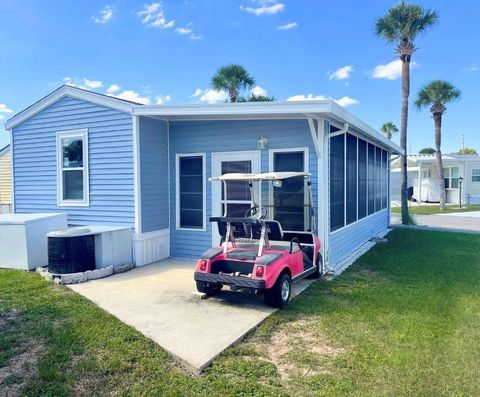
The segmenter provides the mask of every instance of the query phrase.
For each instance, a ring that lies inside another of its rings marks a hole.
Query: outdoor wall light
[[[460,176],[458,179],[459,183],[459,207],[462,208],[462,189],[463,177]]]
[[[258,141],[257,144],[258,149],[262,150],[265,149],[266,149],[268,142],[267,138],[262,136]]]

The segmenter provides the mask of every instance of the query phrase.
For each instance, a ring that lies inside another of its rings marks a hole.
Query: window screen
[[[345,169],[344,166],[345,134],[330,138],[330,230],[333,231],[343,227],[345,222],[344,211],[345,200],[344,195],[344,173]]]
[[[367,143],[363,140],[359,139],[358,142],[358,219],[364,218],[367,213]]]
[[[346,212],[346,224],[354,223],[357,219],[357,138],[351,134],[347,134],[346,141]]]
[[[375,213],[375,148],[373,144],[368,144],[368,161],[367,159],[368,165],[368,215]]]
[[[388,182],[388,152],[384,150],[382,150],[382,209],[383,209],[387,208],[388,194],[389,187]]]
[[[274,213],[274,219],[280,222],[284,230],[305,230],[305,182],[303,177],[297,178],[291,178],[283,180],[281,187],[273,187]],[[274,172],[292,172],[297,171],[302,173],[305,169],[305,151],[299,151],[297,152],[275,152],[273,159]]]
[[[179,226],[183,228],[202,229],[204,217],[203,210],[203,169],[204,165],[202,156],[193,156],[189,157],[179,157]]]
[[[83,134],[80,136],[70,136],[60,137],[61,149],[61,198],[62,202],[73,201],[80,202],[85,201],[85,181],[84,174],[85,170],[84,165],[84,143],[85,138]]]
[[[382,187],[382,175],[381,171],[382,163],[382,152],[381,148],[377,147],[376,146],[375,169],[375,213],[381,210]]]
[[[480,169],[472,169],[472,182],[477,183],[475,182],[480,182]]]

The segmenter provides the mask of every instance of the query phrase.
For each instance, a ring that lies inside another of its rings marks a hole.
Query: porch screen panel
[[[344,210],[345,200],[344,188],[345,178],[345,134],[330,138],[330,219],[330,231],[334,231],[344,226],[345,222]]]
[[[364,218],[367,214],[367,155],[367,144],[364,140],[360,139],[358,141],[358,219]]]
[[[281,188],[273,187],[274,215],[274,219],[280,222],[284,230],[305,230],[305,181],[303,177],[297,178],[291,178],[283,180]],[[299,151],[297,152],[274,152],[273,159],[273,164],[274,172],[303,172],[305,169],[305,151]]]
[[[347,134],[346,141],[346,212],[346,224],[354,223],[357,219],[357,138],[351,134]]]
[[[387,209],[388,193],[389,189],[388,180],[388,152],[384,150],[382,150],[382,209]]]
[[[368,144],[368,175],[368,215],[375,213],[375,148],[373,144]]]
[[[182,228],[203,229],[203,183],[203,157],[199,156],[193,156],[189,157],[179,157],[179,226]]]
[[[377,212],[381,210],[382,187],[382,174],[381,170],[382,164],[382,149],[376,146],[375,167],[375,211]]]

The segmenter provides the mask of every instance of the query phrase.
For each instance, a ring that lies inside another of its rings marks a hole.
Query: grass
[[[474,205],[464,206],[460,209],[457,205],[448,205],[444,211],[441,211],[438,205],[423,205],[419,206],[409,206],[409,214],[420,215],[428,215],[444,213],[468,212],[471,211],[480,211],[480,205]],[[392,213],[401,213],[401,207],[392,207]]]
[[[192,396],[408,396],[461,396],[480,395],[480,252],[480,236],[429,231],[395,230],[388,236],[389,244],[380,244],[361,258],[341,277],[331,282],[316,282],[286,309],[271,316],[243,342],[228,350],[200,377],[190,375],[176,366],[167,353],[133,329],[67,288],[46,282],[36,274],[5,270],[0,271],[0,396],[15,392],[29,396],[97,395]]]

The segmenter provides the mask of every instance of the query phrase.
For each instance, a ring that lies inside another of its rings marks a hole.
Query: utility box
[[[0,214],[0,268],[6,268],[32,270],[40,266],[46,266],[48,262],[47,237],[47,233],[55,230],[67,228],[67,215],[62,213],[48,213],[40,214]]]

